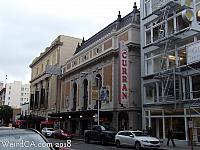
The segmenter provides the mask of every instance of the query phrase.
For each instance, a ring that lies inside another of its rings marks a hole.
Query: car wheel
[[[106,145],[106,142],[104,137],[102,137],[100,142],[102,146],[103,145]]]
[[[87,135],[85,138],[85,143],[90,143],[90,139]]]
[[[120,141],[118,139],[116,142],[116,147],[120,148]]]
[[[136,142],[135,145],[135,149],[140,150],[141,150],[141,146],[140,142]]]

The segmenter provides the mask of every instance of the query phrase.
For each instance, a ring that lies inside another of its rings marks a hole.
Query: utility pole
[[[100,117],[99,113],[100,115],[100,105],[99,107],[100,103],[100,97],[101,99],[100,93],[101,95],[100,86],[100,78],[98,77],[95,78],[98,79],[98,90],[99,94],[98,95],[97,106],[98,104],[97,109],[97,122],[99,123],[97,123],[99,126]]]

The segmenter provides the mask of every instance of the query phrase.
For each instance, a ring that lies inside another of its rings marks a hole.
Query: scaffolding
[[[186,35],[187,33],[186,32],[190,31],[190,27],[187,28],[179,33],[175,32],[174,33],[169,35],[167,32],[166,26],[168,17],[176,11],[178,10],[180,11],[186,9],[190,9],[192,8],[188,5],[184,4],[177,0],[154,0],[155,4],[155,6],[153,3],[153,10],[154,10],[152,14],[157,15],[157,19],[163,22],[160,26],[159,30],[158,31],[158,40],[152,44],[161,48],[162,48],[162,54],[160,66],[160,71],[154,77],[162,86],[162,96],[158,96],[157,102],[161,103],[172,104],[174,105],[174,109],[176,112],[177,107],[189,107],[189,109],[193,109],[197,114],[200,114],[200,111],[195,108],[200,108],[200,99],[183,99],[182,88],[182,78],[188,78],[188,74],[184,75],[183,75],[182,71],[186,70],[195,69],[190,66],[191,65],[180,66],[179,61],[179,57],[175,54],[174,66],[170,68],[168,63],[169,59],[169,54],[168,52],[171,46],[185,37],[181,38],[181,34],[182,34]],[[188,87],[187,88],[186,92],[190,91]],[[176,47],[175,46],[175,51],[177,51]],[[186,94],[190,94],[190,92],[189,93]]]

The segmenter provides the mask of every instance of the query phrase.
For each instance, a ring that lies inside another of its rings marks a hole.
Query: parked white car
[[[42,134],[47,137],[52,137],[55,132],[56,131],[52,128],[50,128],[44,127],[41,131]]]
[[[132,146],[136,148],[138,150],[142,149],[143,148],[158,149],[160,146],[160,142],[157,138],[148,136],[146,135],[141,131],[120,131],[116,134],[115,138],[115,142],[117,147],[120,147],[121,145]]]

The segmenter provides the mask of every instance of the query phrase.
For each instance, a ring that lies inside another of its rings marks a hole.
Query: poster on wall
[[[129,93],[128,76],[128,49],[127,45],[123,42],[125,41],[120,41],[119,46],[120,50],[119,55],[120,53],[120,101],[119,103],[126,107],[128,106],[129,98]]]

